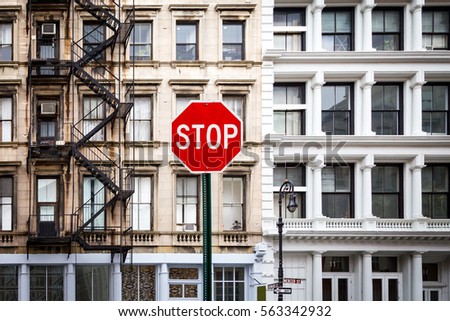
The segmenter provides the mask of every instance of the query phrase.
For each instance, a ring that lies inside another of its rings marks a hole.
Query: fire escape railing
[[[72,126],[72,136],[71,153],[76,163],[84,168],[104,186],[87,200],[83,200],[84,204],[77,208],[73,214],[74,220],[74,231],[72,239],[86,250],[108,250],[114,253],[120,252],[126,254],[131,247],[120,244],[97,245],[91,244],[82,236],[86,233],[94,230],[94,221],[102,215],[106,218],[107,210],[113,214],[117,201],[126,202],[133,192],[122,180],[122,169],[115,158],[105,154],[95,136],[102,131],[106,132],[107,125],[114,122],[118,117],[125,117],[131,108],[133,103],[121,102],[115,91],[115,87],[121,83],[111,70],[113,64],[108,65],[106,55],[108,51],[113,52],[115,45],[120,42],[126,42],[132,28],[129,17],[122,23],[102,0],[74,0],[82,9],[88,12],[99,22],[99,26],[92,30],[72,45],[72,73],[79,81],[91,90],[94,96],[100,98],[101,103],[82,116],[82,118]],[[104,195],[104,203],[90,212],[88,218],[85,212],[87,207],[94,203],[100,192]],[[111,29],[112,35],[108,38],[96,39],[96,35],[104,36],[105,32],[98,32],[99,28]],[[104,119],[93,119],[92,115],[104,114]],[[89,126],[85,123],[90,121],[93,125]],[[113,5],[119,5],[112,0]],[[105,230],[107,226],[105,221]]]

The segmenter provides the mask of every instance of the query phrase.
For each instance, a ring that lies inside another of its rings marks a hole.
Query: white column
[[[363,218],[373,218],[372,205],[372,184],[371,180],[372,176],[372,168],[375,167],[374,163],[374,159],[373,155],[367,155],[364,160],[364,164],[361,168],[362,174],[362,212]]]
[[[20,282],[19,297],[19,301],[28,301],[30,300],[29,293],[29,279],[28,266],[25,264],[19,265]]]
[[[313,15],[313,51],[323,51],[322,44],[322,11],[325,6],[324,1],[325,0],[313,0],[311,11]]]
[[[322,207],[322,178],[321,171],[325,166],[323,158],[323,155],[319,155],[315,157],[314,161],[309,163],[308,165],[311,169],[313,173],[313,218],[323,218]]]
[[[373,299],[372,273],[372,252],[365,252],[364,254],[363,252],[362,263],[362,300],[365,301],[372,301]]]
[[[412,173],[411,194],[412,201],[411,206],[411,214],[412,218],[423,218],[422,209],[422,170],[425,166],[424,161],[424,157],[425,156],[421,155],[416,156],[410,169],[411,173]]]
[[[412,258],[411,281],[411,300],[414,301],[421,301],[423,300],[422,291],[423,293],[422,271],[422,253],[417,252],[412,254]]]
[[[313,79],[311,86],[313,93],[312,128],[311,133],[313,136],[317,136],[324,135],[322,131],[322,112],[321,91],[322,87],[325,83],[324,80],[324,76],[323,72],[317,72]]]
[[[113,269],[113,273],[112,277],[113,279],[113,289],[112,300],[115,301],[121,301],[122,297],[122,283],[121,264],[116,262],[115,262],[112,265]]]
[[[374,79],[374,75],[373,71],[368,71],[365,75],[362,81],[361,87],[363,92],[362,97],[363,103],[362,108],[361,131],[361,135],[365,136],[374,135],[376,134],[372,130],[372,88],[375,83]]]
[[[423,50],[422,37],[422,8],[424,5],[425,0],[412,0],[411,3],[411,7],[410,11],[412,15],[412,50],[415,51]]]
[[[160,280],[159,285],[159,300],[161,301],[165,301],[169,300],[169,281],[168,268],[167,264],[163,263],[162,265],[161,263],[161,269],[159,277]]]
[[[313,290],[313,301],[321,301],[323,300],[322,289],[322,253],[324,252],[314,252],[313,255],[313,280],[312,284]]]
[[[410,87],[412,90],[412,95],[411,118],[411,135],[422,135],[426,134],[422,130],[422,86],[426,83],[424,79],[424,72],[417,72],[413,78],[412,78]]]
[[[363,15],[363,51],[372,51],[374,50],[372,46],[372,11],[375,6],[374,1],[375,0],[363,0],[361,11]]]
[[[66,283],[65,290],[66,288],[65,300],[68,301],[75,301],[76,299],[76,286],[75,269],[74,264],[68,264],[67,266]]]

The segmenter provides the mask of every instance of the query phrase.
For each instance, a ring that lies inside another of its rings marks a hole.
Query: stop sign
[[[172,123],[172,151],[177,158],[192,172],[197,173],[220,172],[238,155],[241,149],[242,141],[242,123],[240,119],[221,102],[208,102],[192,101],[181,114],[176,117]]]

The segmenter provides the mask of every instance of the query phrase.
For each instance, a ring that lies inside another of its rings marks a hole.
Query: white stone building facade
[[[292,295],[284,295],[284,300],[418,300],[449,300],[450,273],[449,244],[450,239],[449,192],[449,159],[448,103],[450,74],[449,57],[449,2],[420,0],[406,1],[316,1],[266,0],[262,6],[263,51],[262,98],[262,128],[265,142],[263,153],[263,239],[269,250],[263,261],[263,279],[267,284],[278,283],[278,199],[280,186],[286,178],[293,183],[299,207],[293,214],[282,208],[284,225],[282,241],[283,251],[284,287],[292,287]],[[268,298],[276,300],[276,296],[269,293]]]

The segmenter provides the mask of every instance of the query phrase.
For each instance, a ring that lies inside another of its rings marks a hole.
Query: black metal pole
[[[284,222],[283,224],[282,212],[283,208],[282,203],[283,203],[283,199],[287,193],[291,194],[288,207],[289,211],[294,212],[297,206],[295,199],[294,190],[294,185],[290,181],[286,180],[280,187],[278,204],[279,204],[279,215],[277,225],[278,229],[279,241],[279,255],[278,278],[278,288],[281,289],[283,286],[284,277],[283,264],[283,230]],[[283,293],[280,291],[278,293],[278,301],[283,301]],[[291,205],[291,200],[293,201]]]
[[[212,301],[212,232],[211,197],[211,173],[205,173],[200,176],[202,176],[203,209],[203,281],[203,301]]]

